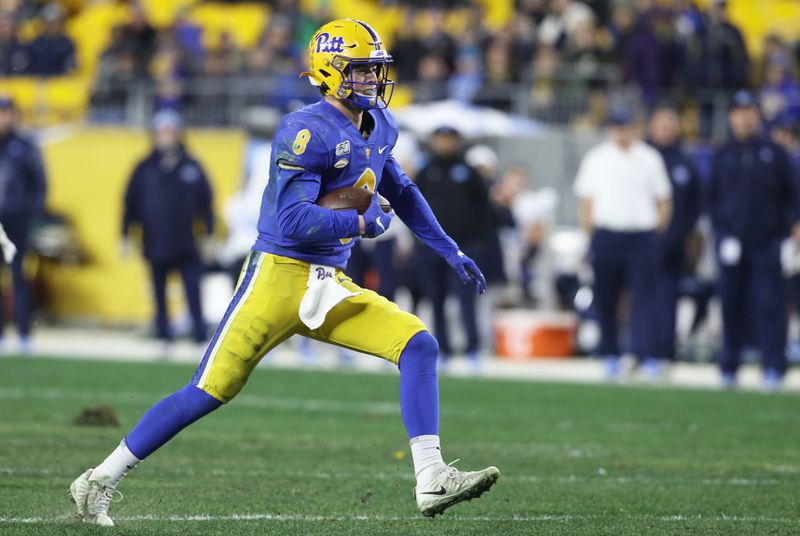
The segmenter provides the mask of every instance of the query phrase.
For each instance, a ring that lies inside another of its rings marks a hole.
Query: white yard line
[[[593,520],[652,520],[664,522],[697,521],[705,521],[734,523],[767,523],[800,524],[796,518],[756,516],[711,516],[678,514],[666,516],[630,515],[620,517],[610,516],[570,514],[543,514],[539,515],[483,516],[447,516],[446,520],[470,522],[503,523],[524,523],[563,522]],[[118,522],[216,522],[235,521],[308,522],[412,522],[425,520],[419,516],[342,515],[334,516],[260,513],[262,514],[241,514],[219,515],[202,514],[192,515],[152,515],[122,516],[113,518]],[[19,524],[58,523],[77,522],[73,516],[52,517],[41,516],[37,517],[0,517],[0,523]]]

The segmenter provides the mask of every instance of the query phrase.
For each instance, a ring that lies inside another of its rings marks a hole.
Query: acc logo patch
[[[339,156],[351,153],[350,152],[350,140],[346,140],[336,145],[335,150],[335,156]]]
[[[323,32],[316,37],[316,52],[331,53],[343,53],[344,38],[339,36],[331,38],[330,34]]]
[[[335,162],[333,167],[339,169],[346,167],[349,163],[349,160],[346,158],[341,158]]]

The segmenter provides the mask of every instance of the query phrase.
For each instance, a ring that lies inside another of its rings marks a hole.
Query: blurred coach
[[[155,325],[157,337],[166,343],[172,340],[173,335],[168,317],[166,299],[166,280],[170,272],[179,271],[183,279],[189,311],[192,319],[194,340],[199,343],[206,340],[206,327],[201,308],[200,283],[203,270],[194,232],[195,221],[201,219],[209,236],[213,233],[212,193],[208,179],[201,165],[187,152],[182,139],[182,124],[179,116],[173,111],[165,110],[155,114],[152,125],[153,151],[137,165],[130,179],[126,192],[122,234],[127,249],[129,230],[134,223],[141,226],[144,256],[150,266],[156,307]]]
[[[470,257],[481,259],[485,257],[487,226],[491,222],[490,203],[488,189],[481,175],[467,163],[462,150],[462,139],[458,131],[448,126],[438,127],[432,134],[429,143],[430,154],[426,163],[417,174],[416,183],[437,216],[446,233],[461,245],[463,252]],[[460,306],[460,312],[467,339],[466,354],[475,371],[479,365],[478,356],[479,338],[476,315],[476,295],[469,287],[464,285],[456,278],[447,264],[428,247],[417,247],[415,253],[421,283],[433,306],[435,335],[440,345],[443,367],[452,351],[445,313],[446,297],[451,293],[457,294]]]
[[[674,109],[667,107],[658,107],[651,116],[648,130],[649,142],[661,155],[666,166],[672,188],[672,217],[666,231],[658,236],[658,262],[654,300],[654,315],[655,357],[659,359],[645,362],[645,374],[651,379],[657,379],[661,372],[661,360],[675,361],[676,310],[679,292],[679,282],[684,269],[687,240],[697,222],[701,210],[702,194],[699,174],[693,162],[682,150],[680,140],[681,130],[679,117]]]
[[[594,274],[594,295],[600,319],[601,339],[596,352],[605,358],[607,376],[613,380],[619,376],[618,303],[623,288],[628,287],[631,298],[629,351],[641,359],[653,358],[655,337],[651,303],[656,267],[656,232],[664,229],[670,218],[671,196],[670,182],[662,159],[656,150],[640,141],[633,116],[625,110],[611,114],[607,141],[589,151],[581,163],[573,189],[579,201],[579,221],[591,238],[589,257]]]
[[[10,98],[0,96],[0,221],[12,243],[17,247],[17,253],[11,263],[14,299],[14,314],[20,341],[20,349],[22,353],[30,353],[30,337],[32,300],[30,288],[23,271],[23,261],[27,247],[28,237],[32,222],[43,211],[46,192],[46,180],[40,151],[32,140],[18,133],[15,128],[16,114],[14,103]],[[3,308],[0,304],[0,343],[2,342]]]
[[[718,150],[713,159],[709,205],[715,236],[715,244],[719,270],[719,292],[721,300],[724,329],[720,363],[723,386],[734,387],[744,344],[752,339],[761,352],[763,361],[764,386],[769,389],[778,388],[786,369],[785,350],[787,335],[786,298],[780,256],[781,242],[791,231],[796,241],[800,241],[800,216],[793,178],[792,164],[785,150],[761,134],[761,118],[754,96],[742,90],[735,95],[729,114],[732,138]]]

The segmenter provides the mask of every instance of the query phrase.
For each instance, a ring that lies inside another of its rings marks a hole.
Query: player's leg
[[[445,305],[448,292],[449,267],[438,255],[425,246],[420,246],[415,254],[420,276],[419,281],[422,286],[426,296],[430,300],[431,304],[434,322],[434,331],[440,346],[440,353],[445,360],[451,356],[452,352],[447,321],[445,311]]]
[[[600,341],[595,353],[605,359],[606,373],[609,379],[617,379],[619,372],[619,352],[617,312],[619,297],[624,280],[624,268],[619,249],[611,239],[611,233],[599,229],[595,234],[592,241],[591,264],[594,276],[593,289],[594,298],[597,308],[601,333]]]
[[[762,355],[763,363],[764,389],[771,390],[779,388],[787,367],[786,349],[787,335],[787,316],[785,284],[780,257],[780,241],[757,248],[751,257],[752,269],[749,275],[749,284],[752,290],[752,319],[755,325],[755,338]]]
[[[632,246],[627,253],[626,272],[628,277],[631,301],[631,305],[629,325],[630,339],[630,350],[643,363],[656,357],[656,328],[654,320],[655,304],[653,298],[655,285],[658,281],[656,274],[658,267],[656,260],[655,237],[654,233],[637,233],[632,239]]]
[[[192,321],[193,331],[193,337],[196,342],[201,343],[205,341],[207,337],[207,329],[205,320],[203,315],[201,299],[201,282],[203,271],[203,267],[199,259],[193,256],[182,263],[180,267],[181,276],[183,281],[186,298],[188,307]]]
[[[266,352],[292,334],[298,324],[297,311],[307,277],[307,271],[293,264],[280,262],[275,256],[253,253],[249,258],[234,296],[191,382],[150,408],[119,445],[100,465],[87,471],[72,484],[70,491],[77,505],[79,514],[88,522],[109,525],[113,524],[107,514],[110,498],[118,483],[128,472],[187,426],[234,398],[242,388],[254,368]]]
[[[736,386],[736,377],[740,362],[741,353],[747,331],[746,315],[745,306],[749,290],[746,277],[745,259],[743,258],[734,263],[719,261],[717,282],[721,308],[723,327],[723,340],[719,355],[719,364],[724,388],[731,388]]]
[[[400,401],[402,418],[409,438],[417,481],[416,492],[418,506],[424,515],[432,516],[459,502],[477,497],[492,486],[500,473],[494,466],[477,472],[463,472],[444,464],[441,453],[439,434],[439,407],[437,365],[438,343],[417,317],[401,310],[397,305],[372,291],[360,288],[347,279],[341,284],[350,290],[362,293],[340,303],[329,312],[325,322],[320,328],[306,333],[310,337],[381,357],[398,364],[400,372]]]
[[[465,331],[467,344],[465,350],[466,355],[472,366],[476,371],[479,365],[478,360],[479,338],[478,332],[476,304],[477,298],[472,284],[468,285],[464,285],[457,277],[451,277],[451,283],[455,290],[459,303],[460,314],[462,325]],[[451,271],[451,276],[455,276],[455,272]]]
[[[30,334],[32,307],[31,289],[24,272],[23,262],[27,251],[29,226],[27,222],[12,222],[5,225],[7,235],[17,248],[17,253],[10,266],[11,271],[14,301],[14,319],[20,339],[20,348],[23,353],[30,353]]]
[[[150,262],[150,266],[153,294],[155,302],[155,312],[154,325],[156,333],[156,337],[160,340],[166,342],[171,340],[172,338],[167,308],[166,289],[169,270],[168,266],[162,263]]]

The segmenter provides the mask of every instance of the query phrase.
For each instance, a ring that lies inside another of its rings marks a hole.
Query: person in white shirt
[[[601,338],[595,353],[606,359],[606,371],[610,380],[618,378],[620,351],[618,321],[619,298],[623,288],[629,289],[631,306],[627,350],[641,360],[652,358],[654,350],[652,316],[649,295],[652,291],[656,266],[656,233],[665,230],[671,216],[671,185],[664,162],[656,150],[642,142],[632,114],[626,111],[617,111],[610,117],[607,140],[590,150],[582,160],[574,186],[574,192],[578,198],[580,225],[591,237],[589,258],[594,274],[594,297],[600,320]]]

